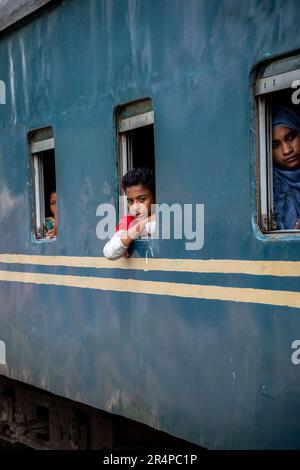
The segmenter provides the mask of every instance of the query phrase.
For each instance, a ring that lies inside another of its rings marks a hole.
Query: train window
[[[263,233],[300,233],[300,100],[300,57],[295,57],[287,59],[275,61],[261,69],[255,83],[255,94],[257,115],[258,155],[257,167],[259,172],[258,185],[258,222]]]
[[[38,239],[46,238],[46,234],[53,228],[54,219],[53,208],[50,206],[50,195],[53,199],[53,192],[56,192],[55,161],[55,144],[53,130],[50,126],[29,133],[29,141],[30,145],[31,161],[33,188],[33,222],[35,237]],[[53,200],[51,204],[53,206]]]
[[[123,106],[118,107],[117,112],[117,125],[119,149],[118,169],[119,181],[119,194],[122,195],[121,178],[126,172],[136,167],[147,167],[153,170],[155,175],[155,161],[154,138],[154,114],[152,100],[148,98],[142,100],[136,101]],[[127,204],[125,200],[123,206],[119,208],[120,216],[124,215],[127,211]]]

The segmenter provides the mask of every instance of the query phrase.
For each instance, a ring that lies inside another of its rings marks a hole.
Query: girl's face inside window
[[[53,216],[55,216],[56,212],[56,192],[52,192],[50,196],[50,209]]]
[[[290,170],[294,170],[300,168],[300,135],[294,130],[288,127],[282,126],[278,126],[273,129],[272,143],[273,151],[273,159],[275,166],[276,166],[282,169]]]

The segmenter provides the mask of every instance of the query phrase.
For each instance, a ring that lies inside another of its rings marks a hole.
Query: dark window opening
[[[52,213],[50,209],[50,196],[52,192],[56,192],[55,166],[55,155],[54,150],[49,150],[44,152],[43,151],[42,159],[43,157],[44,177],[44,187],[45,209],[45,217],[51,217]]]
[[[155,148],[154,125],[154,113],[151,99],[144,99],[119,107],[117,111],[117,122],[119,151],[118,166],[119,188],[119,195],[122,196],[121,180],[122,176],[130,170],[137,167],[145,167],[149,168],[155,172]],[[126,200],[120,208],[120,217],[127,212]]]
[[[127,136],[131,143],[132,161],[129,169],[137,167],[147,167],[155,171],[154,141],[154,128],[153,124],[147,126],[138,128],[128,132]]]

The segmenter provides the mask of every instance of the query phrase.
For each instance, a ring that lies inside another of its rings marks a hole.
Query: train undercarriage
[[[19,449],[28,448],[39,450],[121,450],[159,448],[177,448],[182,447],[199,450],[199,447],[137,422],[84,405],[52,394],[28,385],[0,376],[0,450],[12,446]]]

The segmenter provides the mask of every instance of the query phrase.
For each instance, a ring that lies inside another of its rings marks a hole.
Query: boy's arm
[[[125,255],[129,246],[134,240],[139,238],[140,234],[148,223],[155,220],[155,218],[153,215],[149,217],[138,222],[133,221],[130,228],[126,231],[127,230],[121,230],[117,231],[108,243],[104,246],[103,253],[106,258],[110,260],[115,260],[120,258]]]
[[[112,238],[106,244],[103,249],[103,253],[106,258],[110,260],[115,260],[120,258],[125,255],[125,254],[127,250],[127,246],[124,246],[124,245],[120,237],[126,232],[122,230],[121,230],[117,232],[116,232]]]

